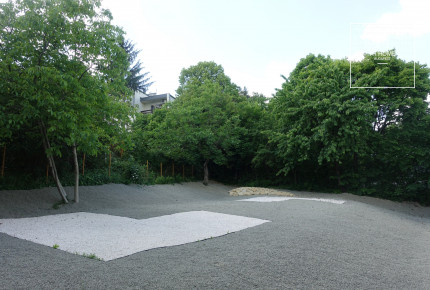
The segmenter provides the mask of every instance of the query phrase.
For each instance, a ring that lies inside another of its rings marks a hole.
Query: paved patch
[[[204,211],[192,211],[140,220],[124,217],[83,212],[28,218],[12,219],[0,219],[0,231],[9,235],[51,247],[58,245],[58,249],[77,254],[93,254],[106,261],[130,255],[138,252],[155,248],[179,245],[221,236],[265,223],[270,221],[261,219]]]
[[[247,199],[237,200],[240,201],[261,202],[275,202],[291,200],[297,200],[316,201],[325,202],[337,204],[342,204],[346,202],[343,200],[330,199],[316,198],[306,198],[288,197],[268,196],[263,196],[261,197],[256,197]]]

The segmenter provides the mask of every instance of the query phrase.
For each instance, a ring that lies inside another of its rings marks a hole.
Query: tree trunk
[[[358,173],[359,164],[358,161],[358,155],[355,151],[354,154],[354,173]]]
[[[43,121],[39,121],[39,125],[42,137],[43,144],[48,161],[51,168],[51,172],[61,197],[64,202],[64,203],[68,203],[67,194],[64,189],[59,179],[58,174],[56,168],[55,161],[51,153],[49,153],[50,145],[49,140],[47,135],[47,131]]]
[[[203,184],[207,186],[208,184],[208,174],[209,176],[208,168],[208,164],[209,160],[205,160],[204,165],[204,177]]]
[[[294,168],[293,172],[294,180],[294,184],[296,187],[297,183],[297,172],[295,168]]]
[[[73,147],[74,166],[75,168],[75,176],[74,195],[74,201],[77,203],[79,203],[79,167],[77,153],[77,148],[76,143]]]
[[[339,163],[338,161],[335,161],[335,168],[337,179],[338,184],[338,188],[341,190],[343,190],[341,184],[341,177]]]
[[[82,175],[84,176],[85,170],[85,163],[86,155],[84,152],[83,157],[82,171]]]
[[[110,179],[111,176],[111,165],[112,157],[112,153],[113,152],[109,151],[109,160],[108,175]]]
[[[2,164],[1,169],[1,177],[4,177],[5,164],[6,154],[6,145],[5,143],[3,150]]]

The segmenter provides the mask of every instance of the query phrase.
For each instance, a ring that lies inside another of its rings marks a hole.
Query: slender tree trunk
[[[84,152],[83,157],[82,171],[82,175],[84,176],[85,170],[85,163],[86,155]]]
[[[112,153],[113,152],[109,151],[109,160],[108,175],[110,179],[111,176],[111,165],[112,157]]]
[[[355,151],[354,154],[354,173],[358,173],[359,164],[358,161],[358,155]]]
[[[46,167],[46,184],[48,184],[49,180],[49,167],[50,169],[49,162]]]
[[[73,149],[74,164],[75,170],[75,176],[74,195],[74,201],[77,203],[79,203],[79,167],[77,153],[77,148],[76,144],[74,144]]]
[[[318,169],[316,169],[315,173],[318,186],[320,184],[319,181],[320,181]]]
[[[47,131],[43,121],[39,121],[39,125],[42,137],[43,144],[51,170],[52,175],[56,184],[57,188],[64,203],[68,203],[67,194],[64,189],[59,179],[58,174],[56,168],[55,161],[52,155],[53,154],[48,153],[49,149],[51,148],[47,134]]]
[[[293,172],[294,180],[294,184],[296,187],[297,183],[297,172],[295,168],[294,168]]]
[[[205,160],[204,165],[204,177],[203,184],[207,186],[208,184],[208,177],[209,173],[208,168],[208,164],[209,160]]]
[[[5,164],[6,154],[6,145],[5,143],[3,150],[1,171],[1,177],[4,177]]]
[[[339,162],[337,161],[335,161],[335,167],[336,173],[338,184],[338,188],[342,190],[341,183],[341,178],[340,169]]]

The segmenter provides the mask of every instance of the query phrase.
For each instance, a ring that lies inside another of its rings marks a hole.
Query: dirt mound
[[[293,198],[294,194],[285,191],[281,191],[273,189],[258,187],[240,187],[229,191],[230,195],[233,196],[239,196],[260,195],[268,195],[285,196],[289,196]]]

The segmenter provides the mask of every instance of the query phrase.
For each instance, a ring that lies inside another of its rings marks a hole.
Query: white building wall
[[[155,100],[150,102],[146,101],[143,103],[141,102],[141,98],[145,98],[151,96],[152,94],[147,95],[140,92],[135,92],[134,96],[132,98],[131,102],[132,106],[136,107],[137,111],[139,112],[151,110],[152,106],[156,107],[162,104],[174,101],[175,99],[172,95],[167,93],[167,97],[163,101],[159,100]]]
[[[141,97],[147,97],[147,95],[140,92],[135,92],[135,93],[132,99],[132,105],[136,107],[137,107],[138,112],[142,112],[140,111],[145,110],[143,105],[140,100]]]

